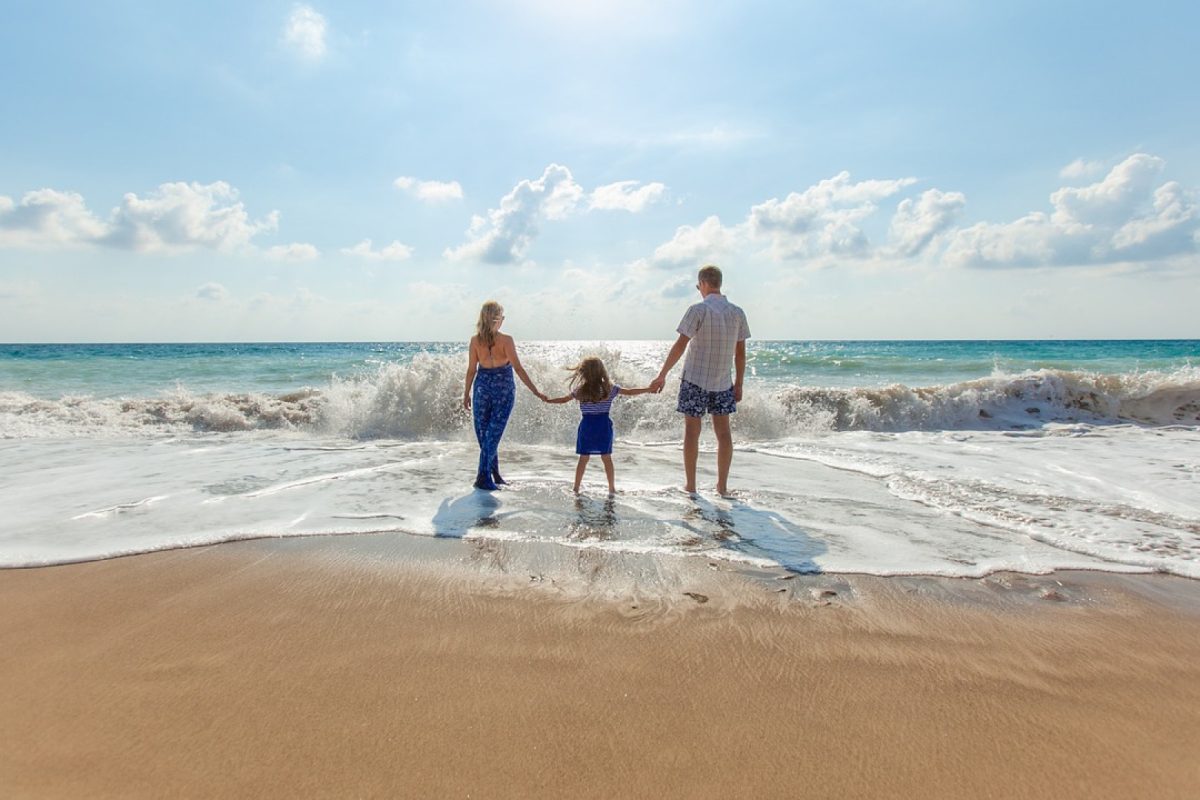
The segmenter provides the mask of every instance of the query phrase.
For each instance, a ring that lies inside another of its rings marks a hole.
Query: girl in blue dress
[[[548,403],[566,403],[573,399],[579,402],[582,415],[577,434],[576,449],[579,458],[575,473],[574,492],[579,493],[583,476],[591,455],[600,455],[605,470],[610,494],[615,494],[614,471],[611,455],[614,436],[613,426],[609,413],[613,402],[618,395],[636,395],[650,392],[650,388],[625,388],[612,383],[600,358],[587,357],[573,368],[570,380],[570,395],[554,398],[545,398]]]

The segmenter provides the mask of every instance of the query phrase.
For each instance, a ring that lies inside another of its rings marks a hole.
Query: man
[[[686,492],[696,492],[696,469],[702,418],[706,413],[712,415],[712,424],[718,445],[716,491],[722,495],[728,495],[728,475],[732,459],[732,440],[729,415],[736,411],[736,402],[741,400],[745,367],[745,340],[751,335],[743,310],[728,301],[721,291],[723,277],[719,268],[708,264],[699,271],[697,287],[702,297],[702,302],[692,305],[684,315],[677,329],[679,337],[670,351],[658,375],[650,384],[652,391],[661,392],[668,373],[686,351],[677,409],[685,415],[684,460]],[[731,360],[736,368],[736,379],[731,379],[730,369]]]

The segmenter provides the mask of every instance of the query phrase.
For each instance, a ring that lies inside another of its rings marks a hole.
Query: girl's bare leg
[[[574,492],[578,494],[580,490],[582,479],[586,469],[590,457],[586,455],[580,455],[575,473]]]
[[[611,455],[602,453],[601,457],[607,479],[610,495],[615,494],[614,467]]]

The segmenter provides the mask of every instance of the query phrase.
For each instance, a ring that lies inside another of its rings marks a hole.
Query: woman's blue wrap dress
[[[515,396],[515,386],[512,364],[491,368],[479,367],[474,378],[472,403],[474,426],[480,449],[480,454],[475,487],[487,490],[497,489],[497,483],[503,482],[498,467],[498,447],[514,404]]]

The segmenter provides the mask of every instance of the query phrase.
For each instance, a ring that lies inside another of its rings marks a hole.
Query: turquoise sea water
[[[335,377],[361,377],[388,363],[408,363],[418,356],[452,356],[465,354],[464,342],[384,342],[370,343],[117,344],[0,344],[0,391],[16,391],[47,399],[70,395],[102,397],[140,396],[180,386],[194,392],[263,392],[275,394],[325,386]],[[818,387],[936,386],[990,376],[1042,370],[1073,371],[1110,374],[1176,370],[1200,363],[1200,340],[961,341],[749,341],[748,376],[770,383]],[[601,346],[652,375],[669,342],[604,342]],[[527,359],[567,360],[587,345],[567,342],[532,342],[521,344]]]

